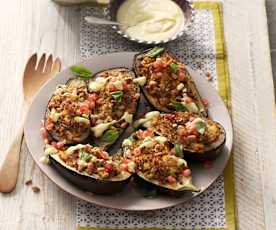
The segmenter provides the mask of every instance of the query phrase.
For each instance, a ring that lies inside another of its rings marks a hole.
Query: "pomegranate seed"
[[[212,77],[210,73],[208,71],[205,75],[205,77],[207,81],[211,81],[212,79]]]
[[[88,104],[84,102],[84,104],[83,102],[80,106],[80,112],[83,114],[88,114],[89,112],[89,105]]]
[[[209,102],[207,99],[203,98],[202,101],[202,102],[204,106],[208,106]]]
[[[104,165],[105,172],[106,171],[107,172],[111,172],[113,170],[113,166],[111,164],[107,163]]]
[[[168,176],[167,179],[170,184],[172,184],[176,183],[176,179],[172,176]]]
[[[94,170],[94,166],[93,162],[89,162],[87,166],[87,170],[88,174],[91,174],[89,175],[93,174]]]
[[[65,141],[61,141],[56,143],[56,148],[58,149],[62,149],[64,147],[65,143]]]
[[[189,177],[191,174],[191,170],[189,169],[185,169],[183,172],[183,176],[185,177]]]

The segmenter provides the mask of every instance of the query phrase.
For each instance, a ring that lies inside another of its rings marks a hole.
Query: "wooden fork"
[[[53,55],[49,55],[46,61],[46,54],[43,54],[39,61],[37,54],[33,54],[29,59],[26,65],[23,77],[23,90],[25,102],[28,109],[32,101],[33,96],[44,83],[59,72],[61,67],[61,62],[59,58],[53,59]],[[8,151],[6,155],[2,165],[0,169],[0,192],[4,193],[8,193],[14,190],[17,180],[19,168],[20,151],[23,137],[23,129],[24,121],[22,127],[18,130],[17,134]]]

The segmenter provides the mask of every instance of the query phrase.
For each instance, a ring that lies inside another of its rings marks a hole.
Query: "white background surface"
[[[265,9],[265,4],[263,0],[226,0],[224,6],[225,33],[228,51],[232,89],[233,119],[235,134],[235,174],[237,213],[239,229],[276,229],[276,158],[275,154],[276,128],[275,108],[268,42]],[[23,110],[23,102],[21,90],[21,78],[26,60],[34,52],[50,52],[62,58],[63,66],[67,66],[79,60],[79,11],[75,9],[62,8],[55,5],[50,0],[11,0],[1,2],[0,29],[0,68],[1,72],[0,107],[0,163],[4,156],[20,122]],[[0,195],[0,230],[43,229],[64,229],[68,230],[75,229],[75,199],[61,191],[41,173],[34,163],[23,144],[20,173],[17,188],[11,195]],[[25,186],[24,181],[33,178],[33,183],[41,188],[40,194],[34,194],[29,187]]]

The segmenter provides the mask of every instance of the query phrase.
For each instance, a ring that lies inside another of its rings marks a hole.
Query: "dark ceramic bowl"
[[[112,28],[116,30],[118,34],[119,34],[128,39],[135,42],[142,44],[152,45],[159,44],[168,43],[166,42],[172,41],[182,36],[188,28],[191,23],[192,23],[193,15],[193,9],[189,1],[187,0],[173,0],[176,4],[180,6],[180,7],[183,11],[185,19],[185,23],[182,29],[175,35],[165,40],[155,41],[140,40],[135,38],[133,38],[121,30],[119,26],[112,26]],[[110,5],[109,14],[111,20],[113,21],[117,21],[117,14],[118,10],[122,4],[126,0],[113,0]]]

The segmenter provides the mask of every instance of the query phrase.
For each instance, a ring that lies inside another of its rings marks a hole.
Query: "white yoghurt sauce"
[[[185,22],[184,14],[182,10],[176,3],[171,0],[126,0],[120,7],[117,13],[117,21],[123,24],[125,24],[128,26],[121,26],[120,30],[122,30],[130,36],[137,39],[149,41],[156,41],[165,40],[172,37],[182,30]]]

